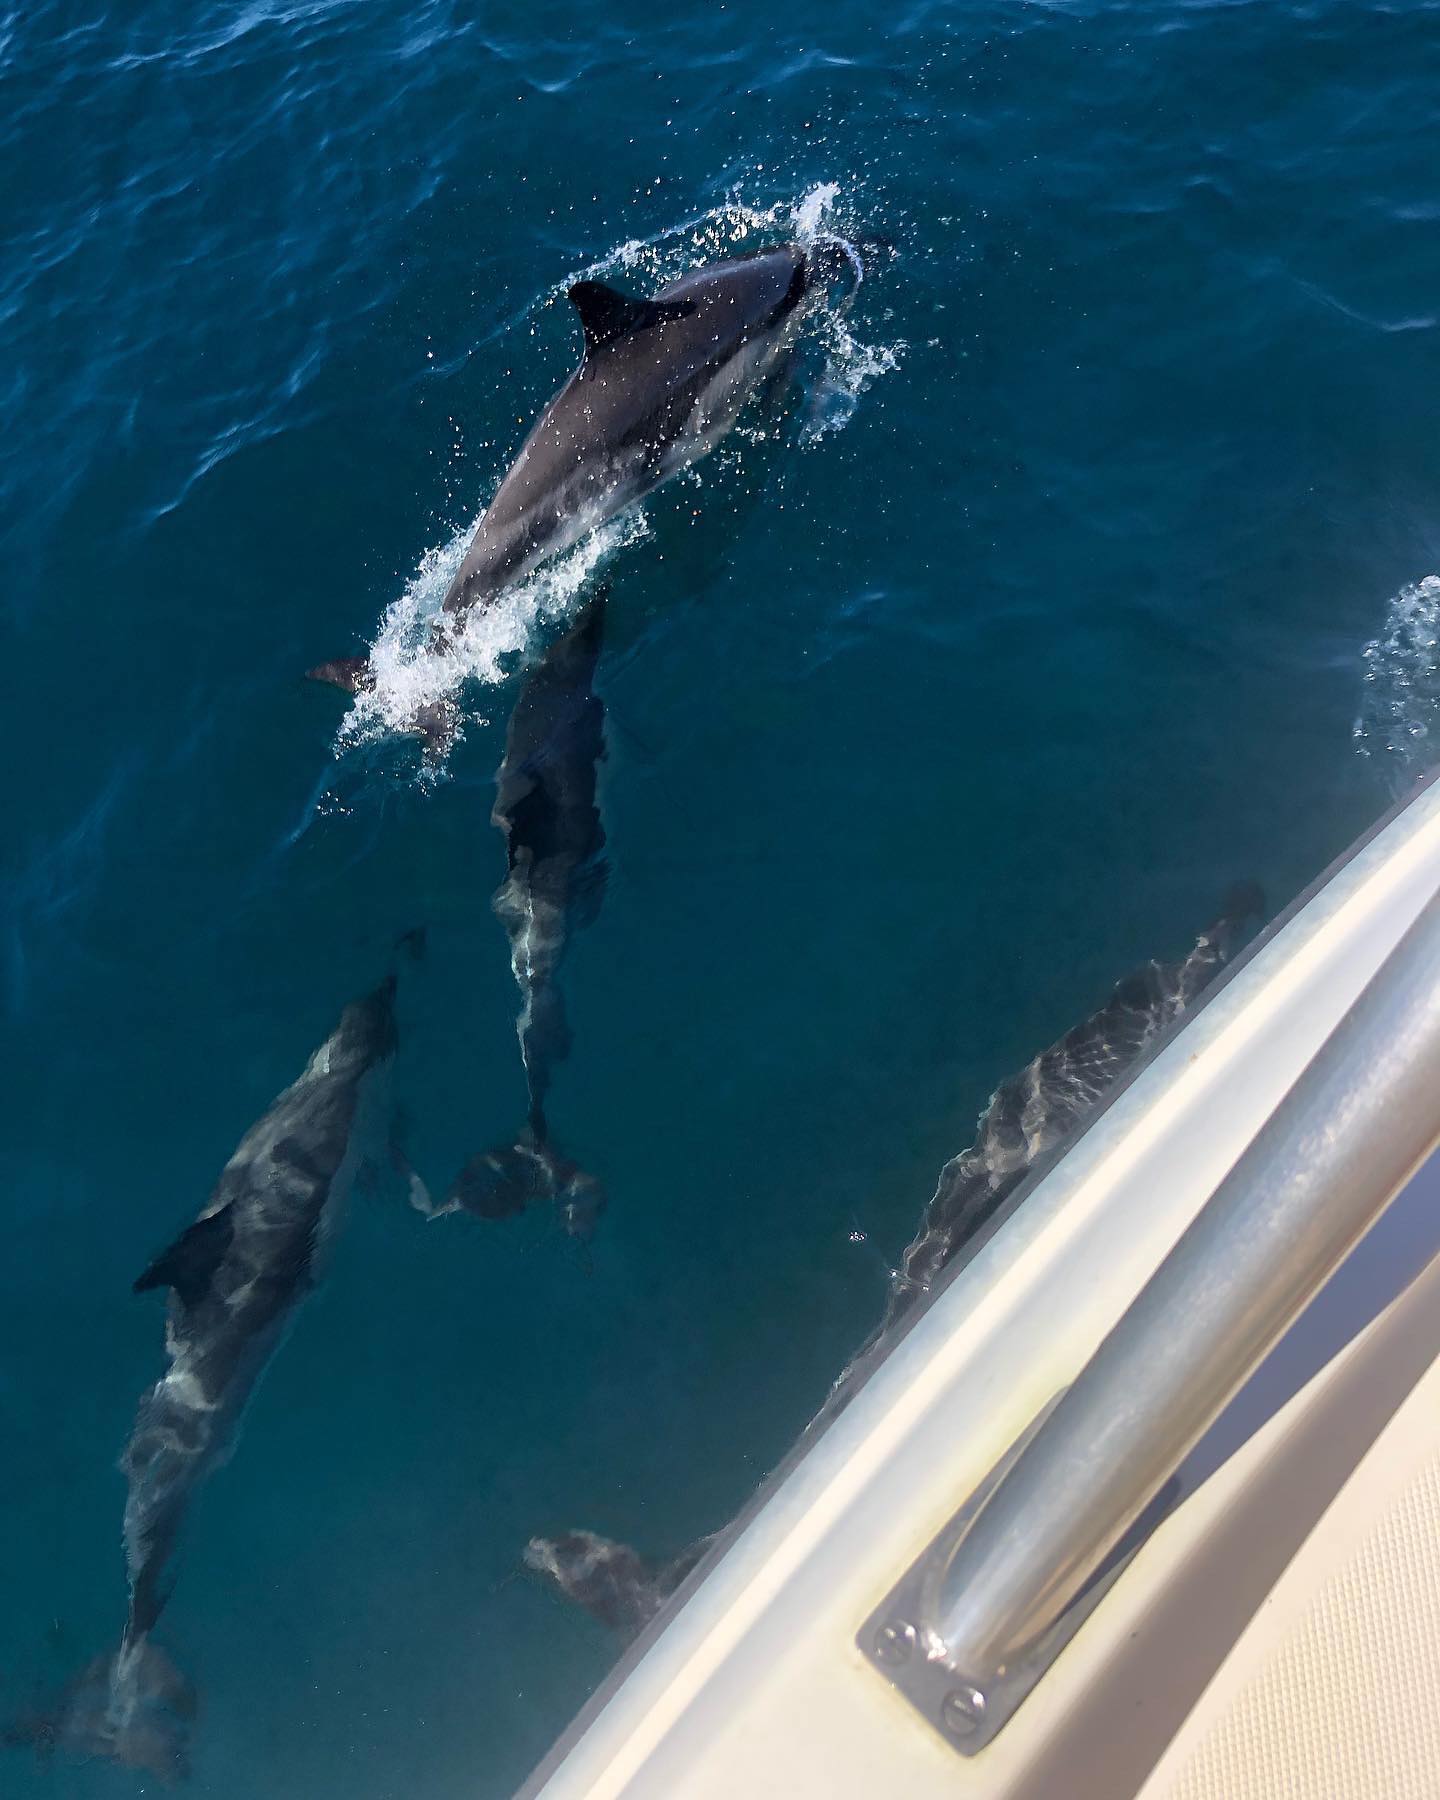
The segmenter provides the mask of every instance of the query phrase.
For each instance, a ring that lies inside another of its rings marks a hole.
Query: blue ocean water
[[[667,1554],[724,1522],[787,1446],[882,1306],[886,1272],[989,1092],[1143,957],[1181,953],[1230,879],[1256,877],[1279,907],[1381,809],[1434,730],[1439,551],[1440,7],[1418,4],[849,5],[453,5],[441,0],[37,0],[0,7],[0,517],[6,551],[4,1256],[0,1256],[0,1708],[9,1717],[114,1642],[124,1613],[119,1449],[163,1355],[162,1307],[130,1281],[200,1206],[234,1145],[414,925],[428,927],[428,958],[404,977],[399,1078],[411,1155],[436,1181],[517,1126],[524,1104],[505,939],[488,906],[505,858],[488,816],[518,658],[606,575],[609,891],[566,968],[575,1045],[552,1096],[556,1126],[612,1196],[587,1261],[545,1219],[420,1221],[394,1190],[358,1195],[329,1273],[263,1382],[234,1457],[197,1503],[161,1637],[200,1691],[191,1791],[228,1800],[508,1794],[610,1664],[610,1643],[519,1570],[529,1535],[581,1523]],[[536,411],[576,357],[564,283],[587,269],[635,285],[820,222],[877,246],[842,333],[818,345],[784,431],[754,429],[510,609],[467,694],[472,718],[442,777],[300,674],[422,611]],[[0,1792],[80,1799],[154,1791],[143,1776],[5,1752]]]

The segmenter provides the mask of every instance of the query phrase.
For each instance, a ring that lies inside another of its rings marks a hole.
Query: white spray
[[[1384,629],[1363,649],[1363,698],[1352,733],[1359,753],[1384,765],[1389,786],[1397,795],[1440,759],[1440,577],[1428,576],[1401,589],[1389,602]]]

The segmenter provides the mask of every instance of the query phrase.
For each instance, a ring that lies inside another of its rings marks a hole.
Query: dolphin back
[[[687,459],[706,454],[733,421],[731,415],[763,381],[767,364],[752,353],[770,337],[780,338],[807,291],[807,261],[800,245],[788,244],[701,266],[649,297],[632,296],[593,279],[575,283],[568,292],[581,327],[585,347],[579,368],[545,407],[490,502],[441,606],[451,617],[488,602],[504,587],[670,477]],[[723,427],[712,433],[702,427],[706,396],[717,382],[730,396]]]

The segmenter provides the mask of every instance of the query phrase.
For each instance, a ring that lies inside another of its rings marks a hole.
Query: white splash
[[[832,181],[815,185],[803,195],[793,209],[793,227],[796,237],[802,242],[812,242],[836,212],[840,194],[840,184]]]
[[[1440,760],[1440,577],[1429,576],[1400,590],[1389,603],[1384,629],[1362,652],[1364,693],[1352,734],[1360,754],[1386,765],[1389,784],[1397,793],[1407,788],[1417,775]]]
[[[461,705],[462,690],[492,688],[508,677],[540,628],[568,616],[604,563],[649,536],[649,526],[638,508],[601,525],[578,544],[487,606],[469,612],[455,635],[437,643],[433,626],[478,520],[427,552],[404,591],[387,609],[369,655],[374,684],[355,698],[337,734],[337,756],[412,729],[416,719],[438,708],[453,721],[455,737],[481,712]],[[541,308],[561,303],[574,280],[610,277],[621,271],[651,287],[663,285],[698,264],[758,248],[787,237],[807,245],[851,230],[838,181],[815,184],[798,197],[760,207],[745,202],[736,189],[722,204],[647,239],[629,240],[589,267],[574,271],[541,298]],[[818,309],[814,332],[821,356],[821,368],[811,383],[800,441],[807,444],[845,426],[872,382],[895,369],[906,346],[862,343],[848,323],[851,296],[837,306]]]
[[[478,522],[458,530],[444,546],[428,551],[402,595],[387,610],[369,655],[374,684],[356,697],[340,729],[337,750],[352,749],[410,729],[417,717],[436,707],[451,712],[459,732],[465,716],[459,709],[460,690],[470,681],[490,688],[505,680],[540,628],[570,615],[579,596],[613,555],[642,541],[650,529],[642,511],[635,507],[600,525],[571,550],[560,555],[485,606],[473,608],[439,644],[433,638],[442,603]]]
[[[879,377],[896,371],[907,345],[900,339],[891,344],[864,344],[851,330],[844,310],[827,310],[821,317],[820,329],[825,349],[825,365],[809,396],[802,438],[807,444],[844,427],[853,416],[862,396]]]
[[[624,269],[660,282],[674,280],[700,262],[764,247],[765,243],[785,236],[806,244],[835,231],[840,188],[835,181],[813,185],[796,200],[781,200],[762,208],[746,202],[737,189],[718,206],[667,228],[649,238],[628,240],[598,261],[566,276],[546,297],[547,301],[561,299],[574,280],[598,278]]]
[[[895,372],[907,347],[902,339],[889,344],[869,344],[856,337],[849,323],[853,294],[837,306],[827,308],[820,314],[819,329],[825,363],[809,394],[801,440],[810,444],[827,434],[842,429],[853,416],[861,398],[880,376]],[[793,208],[793,229],[797,240],[806,245],[827,237],[838,237],[854,261],[860,260],[844,236],[849,224],[840,205],[840,185],[830,181],[811,188]]]

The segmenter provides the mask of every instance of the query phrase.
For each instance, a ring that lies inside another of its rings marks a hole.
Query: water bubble
[[[1352,733],[1359,753],[1386,766],[1391,789],[1399,794],[1440,757],[1440,577],[1430,576],[1402,588],[1389,603],[1383,631],[1361,650],[1362,701]]]

